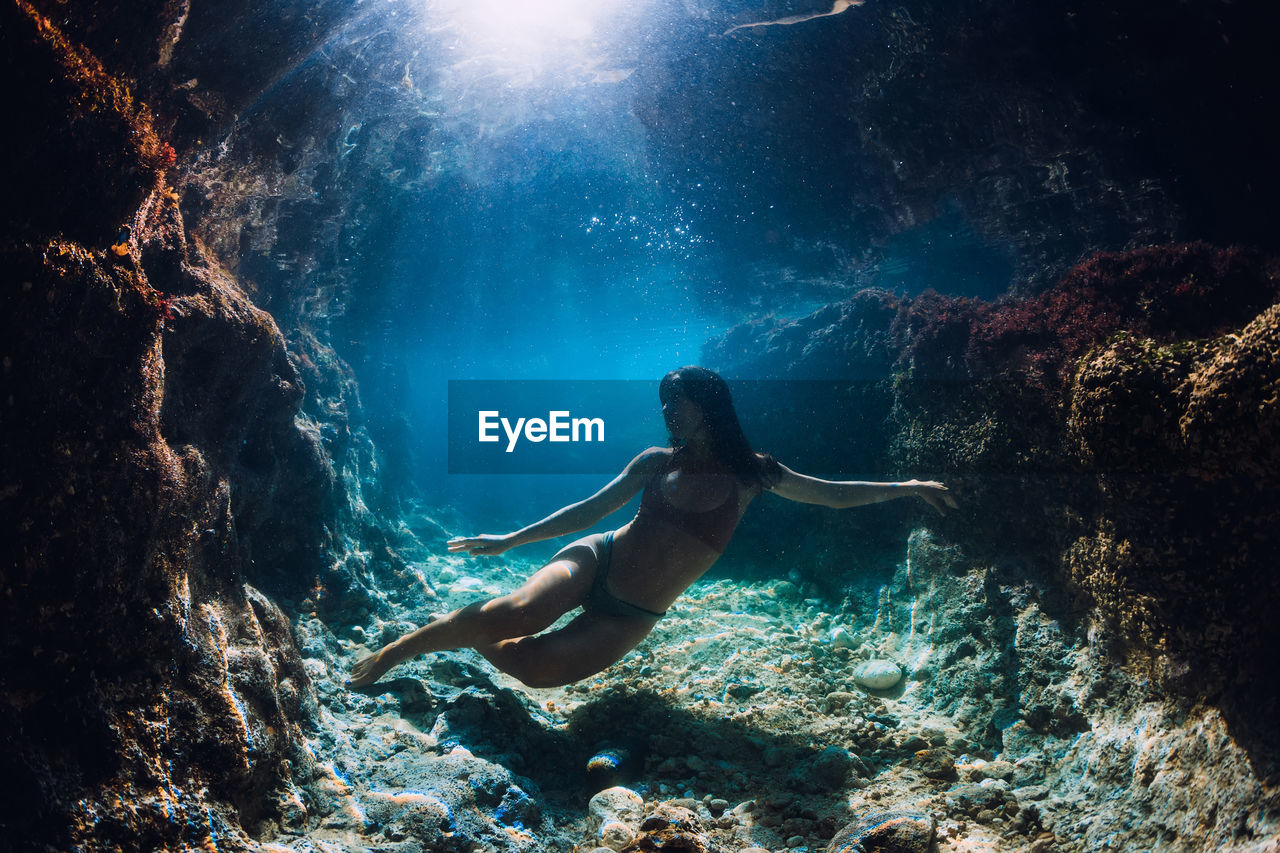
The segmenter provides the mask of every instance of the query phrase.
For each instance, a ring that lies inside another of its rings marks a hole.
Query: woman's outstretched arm
[[[942,514],[947,508],[957,508],[957,503],[945,485],[936,481],[874,482],[852,481],[831,481],[800,474],[780,464],[781,475],[770,491],[790,500],[821,505],[839,509],[907,497],[920,497]]]
[[[585,529],[626,504],[660,468],[669,452],[666,448],[651,447],[637,455],[618,476],[592,496],[562,508],[543,519],[514,532],[500,535],[484,534],[473,537],[459,537],[448,541],[448,551],[453,552],[463,551],[475,555],[498,555],[513,547],[559,536]]]

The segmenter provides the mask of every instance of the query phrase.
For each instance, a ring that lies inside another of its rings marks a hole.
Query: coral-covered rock
[[[707,835],[702,820],[689,808],[671,803],[663,802],[655,805],[640,825],[640,833],[633,841],[621,848],[621,853],[655,853],[659,851],[684,851],[688,853],[721,853],[722,848]]]
[[[636,839],[620,849],[620,853],[657,853],[657,851],[682,851],[682,853],[711,853],[711,849],[705,836],[676,827],[665,827],[645,831]]]
[[[933,779],[944,780],[953,780],[957,778],[957,772],[954,757],[947,749],[924,749],[916,752],[913,758],[913,762],[925,776]]]
[[[1238,332],[1216,341],[1210,352],[1198,359],[1185,396],[1185,409],[1176,423],[1182,440],[1189,449],[1192,469],[1203,479],[1242,477],[1269,478],[1280,469],[1280,447],[1272,439],[1280,434],[1280,303],[1265,311]]]
[[[588,829],[602,846],[618,849],[633,841],[644,810],[644,799],[633,790],[616,785],[596,793],[588,803]]]
[[[1132,655],[1179,694],[1202,696],[1254,677],[1264,652],[1278,640],[1274,623],[1267,615],[1280,599],[1280,587],[1266,555],[1276,547],[1280,509],[1270,495],[1278,462],[1280,411],[1275,391],[1280,381],[1276,350],[1280,310],[1273,306],[1239,331],[1218,339],[1187,344],[1161,345],[1149,340],[1122,339],[1086,358],[1073,384],[1069,430],[1078,457],[1095,468],[1098,480],[1095,504],[1087,528],[1065,554],[1071,577],[1130,645]],[[1238,711],[1257,722],[1275,706],[1277,692],[1262,678],[1247,702]],[[1236,707],[1229,692],[1222,701]]]
[[[890,811],[869,814],[841,829],[832,840],[826,853],[858,853],[875,850],[884,853],[925,853],[934,848],[934,835],[936,823],[932,816],[923,813],[907,811]]]
[[[252,584],[276,585],[290,570],[307,578],[307,548],[315,558],[323,544],[309,490],[325,482],[329,464],[296,425],[302,390],[275,323],[187,241],[175,195],[159,180],[173,153],[158,140],[129,89],[24,2],[3,11],[6,52],[25,76],[10,81],[52,115],[43,149],[4,162],[43,182],[40,192],[59,201],[53,211],[45,198],[22,198],[30,215],[0,249],[13,286],[3,292],[5,442],[0,450],[0,523],[15,534],[4,542],[3,594],[0,598],[1,769],[15,791],[0,806],[8,844],[76,848],[244,847],[249,834],[306,819],[293,784],[310,779],[313,759],[302,743],[302,728],[315,720],[316,699],[284,613]],[[276,559],[298,520],[314,526]],[[50,186],[42,172],[71,182]]]
[[[1103,795],[1121,797],[1131,805],[1119,813],[1099,810],[1097,817],[1076,829],[1078,842],[1087,849],[1104,847],[1117,837],[1126,837],[1126,846],[1135,849],[1156,849],[1180,846],[1202,850],[1265,849],[1277,835],[1268,818],[1278,799],[1275,788],[1254,771],[1258,763],[1244,747],[1253,745],[1252,739],[1243,743],[1234,733],[1240,731],[1215,710],[1203,707],[1187,713],[1147,702],[1130,713],[1102,713],[1089,731],[1076,740],[1051,775],[1057,786],[1074,789],[1075,798],[1060,805],[1066,813],[1076,812],[1079,804]],[[1135,812],[1143,815],[1142,821],[1131,821]],[[1074,814],[1061,824],[1073,823]]]
[[[234,483],[224,462],[237,423],[254,422],[254,411],[219,421],[213,411],[232,413],[236,400],[209,400],[214,427],[187,442],[165,433],[165,326],[170,300],[154,291],[141,269],[68,242],[9,247],[3,257],[22,285],[5,297],[10,433],[3,454],[3,523],[18,534],[4,578],[4,694],[22,701],[4,704],[4,770],[23,794],[5,801],[6,821],[14,838],[62,839],[69,847],[91,837],[100,843],[198,845],[213,831],[230,838],[273,818],[272,795],[290,782],[290,763],[306,772],[299,732],[315,703],[285,616],[246,582],[246,563],[236,529]],[[223,349],[239,352],[244,340],[274,328],[264,316],[232,301],[183,307],[224,329]],[[244,348],[246,362],[269,384],[279,339],[276,348]]]
[[[955,786],[946,792],[946,805],[954,812],[973,817],[985,811],[996,813],[1001,812],[1014,798],[1008,786],[999,784],[978,784],[964,783]]]

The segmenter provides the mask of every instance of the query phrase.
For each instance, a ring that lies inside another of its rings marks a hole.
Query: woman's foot
[[[386,672],[399,662],[390,652],[392,646],[388,645],[371,655],[367,656],[356,662],[352,668],[346,687],[354,688],[364,687],[375,682]]]

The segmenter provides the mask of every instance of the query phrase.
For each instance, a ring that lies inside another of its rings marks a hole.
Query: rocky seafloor
[[[262,838],[268,850],[757,850],[928,850],[1009,851],[1124,849],[1276,850],[1276,826],[1244,753],[1212,710],[1179,718],[1160,702],[1115,702],[1109,653],[1094,632],[1068,630],[1043,608],[1041,589],[936,541],[926,527],[912,531],[886,584],[864,599],[824,600],[798,567],[790,580],[750,583],[723,579],[697,583],[637,649],[605,673],[564,688],[530,689],[497,672],[471,650],[435,654],[403,664],[374,686],[351,692],[342,685],[351,662],[435,612],[507,590],[536,565],[516,558],[488,561],[435,555],[405,526],[399,545],[419,583],[396,591],[395,616],[334,634],[318,619],[301,618],[294,629],[319,702],[320,729],[306,739],[318,772],[295,791],[280,826]],[[832,836],[870,818],[863,849]],[[869,661],[888,662],[888,687],[866,677]],[[874,846],[886,823],[899,828]]]

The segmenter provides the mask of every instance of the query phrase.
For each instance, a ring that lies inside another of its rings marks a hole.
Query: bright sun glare
[[[449,106],[453,124],[481,137],[498,137],[546,112],[549,98],[573,97],[580,107],[606,108],[611,102],[606,86],[626,80],[636,67],[634,44],[629,43],[627,29],[643,18],[645,5],[654,0],[421,0],[423,34],[434,47],[424,59],[432,64],[429,72],[420,75]]]
[[[506,52],[529,58],[573,48],[592,36],[597,22],[615,4],[606,0],[468,0],[458,6],[454,16],[454,25],[470,38]]]

